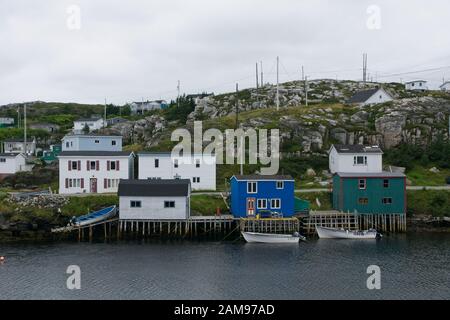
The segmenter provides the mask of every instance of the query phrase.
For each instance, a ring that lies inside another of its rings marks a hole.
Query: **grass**
[[[216,214],[218,207],[221,213],[226,215],[229,211],[223,200],[221,196],[203,195],[198,195],[192,194],[191,201],[191,214],[197,216],[212,216]]]
[[[446,177],[450,177],[450,169],[439,169],[441,172],[437,173],[430,172],[428,167],[422,167],[417,165],[412,169],[407,172],[407,178],[411,181],[413,185],[418,186],[441,186],[446,184]]]
[[[446,216],[450,216],[450,191],[444,190],[422,190],[418,191],[407,191],[407,213],[410,215],[430,215],[438,217]]]
[[[331,210],[332,208],[332,194],[329,192],[317,192],[313,193],[297,193],[294,195],[298,198],[309,201],[310,203],[310,209],[313,210]],[[320,203],[320,207],[318,206],[316,198],[317,199],[318,199]]]
[[[106,195],[102,196],[97,196],[75,197],[71,197],[69,203],[62,208],[61,209],[62,215],[69,217],[83,215],[88,213],[94,211],[110,206],[114,205],[118,205],[119,201],[118,196],[114,195]]]

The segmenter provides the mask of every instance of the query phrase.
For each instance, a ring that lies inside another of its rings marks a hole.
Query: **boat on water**
[[[265,233],[245,232],[241,232],[246,242],[251,243],[299,243],[300,240],[305,241],[306,239],[305,237],[300,235],[299,233],[295,233],[291,235],[289,234],[269,234]]]
[[[72,221],[72,225],[79,227],[103,221],[112,218],[116,215],[117,211],[117,210],[116,206],[110,206],[112,207],[105,208],[98,211],[87,214],[76,218]]]
[[[376,230],[356,231],[342,229],[322,227],[320,226],[315,226],[320,239],[376,239],[382,236]]]

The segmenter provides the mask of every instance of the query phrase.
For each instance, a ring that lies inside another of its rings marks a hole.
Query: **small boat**
[[[72,223],[74,226],[78,226],[78,227],[87,225],[95,223],[106,220],[115,216],[117,211],[116,206],[112,206],[95,212],[90,213],[86,215],[75,218]]]
[[[284,234],[270,234],[262,233],[246,232],[242,232],[244,239],[249,243],[299,243],[300,240],[305,241],[306,238],[297,233],[292,234],[294,235]]]
[[[382,236],[376,230],[356,231],[342,229],[332,228],[328,228],[319,226],[315,226],[320,239],[376,239]]]

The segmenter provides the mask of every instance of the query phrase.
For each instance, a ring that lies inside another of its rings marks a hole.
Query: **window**
[[[200,168],[200,161],[198,158],[196,161],[196,168]]]
[[[175,201],[165,201],[164,204],[164,208],[175,208]]]
[[[258,199],[257,202],[257,208],[260,209],[267,209],[267,199]]]
[[[112,146],[116,146],[117,142],[114,140],[111,141]]]
[[[393,202],[392,198],[383,198],[382,200],[382,204],[392,204],[392,200]]]
[[[193,183],[200,183],[200,177],[193,177]]]
[[[367,165],[367,156],[355,156],[354,159],[354,165]]]
[[[174,162],[174,168],[178,168],[179,166],[178,159],[175,159]]]
[[[133,200],[131,201],[130,202],[130,207],[133,208],[141,208],[141,201],[137,201]]]
[[[0,158],[0,163],[5,163],[6,162],[6,158]]]
[[[389,180],[388,179],[384,179],[383,182],[383,187],[385,188],[389,188]]]
[[[281,207],[281,199],[271,199],[271,208],[274,209],[280,209]]]
[[[360,179],[359,182],[359,189],[363,190],[366,189],[366,180],[364,179]]]
[[[71,164],[71,169],[74,170],[78,170],[78,165],[77,167],[78,162],[76,161],[72,161]]]
[[[117,170],[116,167],[117,169],[116,165],[116,162],[115,161],[111,161],[110,164],[110,170]]]
[[[247,193],[257,193],[257,182],[247,182]]]
[[[155,159],[154,162],[154,166],[155,168],[159,168],[159,159]]]
[[[279,189],[284,189],[284,181],[277,181],[276,184],[276,188]]]
[[[90,161],[90,170],[96,170],[96,161]]]
[[[99,140],[95,140],[95,144],[99,144],[101,142]]]
[[[358,201],[359,204],[362,205],[368,205],[368,198],[359,198]]]
[[[66,142],[66,148],[69,148],[69,142]]]

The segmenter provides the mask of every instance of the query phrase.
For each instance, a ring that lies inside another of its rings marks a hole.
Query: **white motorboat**
[[[241,232],[245,240],[250,243],[299,243],[300,240],[305,241],[306,238],[297,233],[292,234],[294,235],[284,234],[269,234],[263,233],[245,232]]]
[[[320,239],[375,239],[382,236],[375,230],[357,231],[333,228],[320,227],[322,226],[315,226]]]

